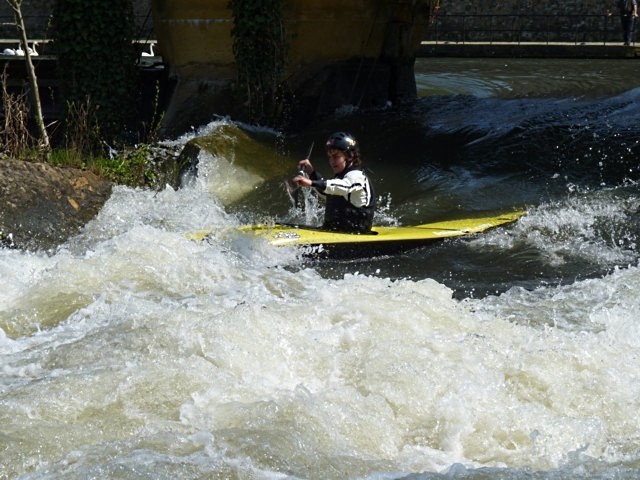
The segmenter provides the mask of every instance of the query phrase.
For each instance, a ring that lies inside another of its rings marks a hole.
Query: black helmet
[[[341,150],[347,153],[359,153],[359,148],[358,144],[356,140],[353,136],[348,133],[344,132],[336,132],[331,135],[328,139],[326,143],[326,148],[333,148]]]

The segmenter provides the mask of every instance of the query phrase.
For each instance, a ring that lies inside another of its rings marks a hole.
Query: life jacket
[[[361,233],[369,233],[371,230],[376,203],[376,195],[371,182],[367,179],[368,186],[370,189],[370,201],[368,206],[356,207],[346,199],[340,196],[334,195],[326,195],[325,216],[323,226],[324,229],[335,231]],[[356,167],[349,167],[333,178],[342,179],[349,171],[356,170],[362,170]]]

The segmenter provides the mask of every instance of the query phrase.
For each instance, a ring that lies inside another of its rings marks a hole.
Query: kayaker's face
[[[330,167],[335,174],[339,174],[345,169],[347,165],[347,161],[345,153],[341,150],[332,148],[327,150],[327,153]]]

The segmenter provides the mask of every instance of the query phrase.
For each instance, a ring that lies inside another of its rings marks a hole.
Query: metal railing
[[[495,43],[499,42],[522,43],[526,42],[549,43],[569,43],[580,44],[585,43],[616,44],[622,43],[622,37],[620,17],[617,12],[611,15],[603,14],[592,15],[584,14],[462,14],[438,14],[428,29],[424,41],[464,43],[473,42]],[[148,15],[136,17],[137,39],[142,40],[154,39],[153,28]],[[13,16],[0,16],[0,39],[15,39],[16,34]],[[42,32],[46,31],[49,19],[48,15],[25,16],[25,21],[33,26],[40,26],[32,29],[41,31],[39,35],[35,33],[34,38],[42,38],[46,36]]]
[[[617,12],[611,15],[605,14],[594,15],[576,14],[561,15],[557,14],[464,14],[460,15],[446,14],[436,16],[427,33],[424,41],[465,43],[472,42],[495,43],[501,42],[520,43],[530,42],[543,43],[572,43],[577,45],[586,43],[609,44],[622,44],[622,30],[620,18]]]

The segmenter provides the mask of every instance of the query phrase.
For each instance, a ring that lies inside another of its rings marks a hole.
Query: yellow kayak
[[[337,257],[344,258],[381,255],[406,250],[424,245],[434,240],[468,235],[481,232],[495,227],[513,222],[526,214],[525,209],[491,216],[483,216],[434,222],[412,226],[375,226],[369,234],[342,233],[324,230],[310,226],[281,224],[269,225],[246,225],[231,229],[224,229],[225,235],[232,232],[262,237],[275,246],[298,246],[304,255],[318,257]],[[207,229],[187,235],[188,238],[195,240],[204,240],[219,229]]]

